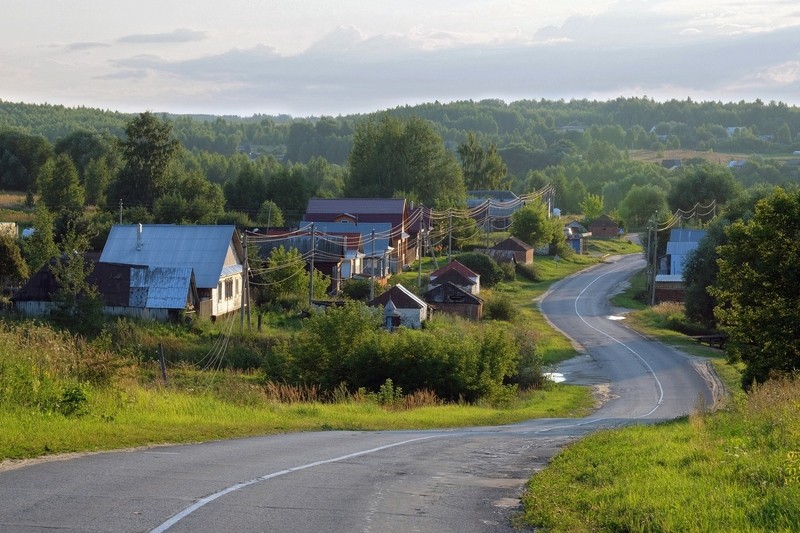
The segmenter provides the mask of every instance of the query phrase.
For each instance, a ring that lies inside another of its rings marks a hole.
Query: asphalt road
[[[312,432],[88,455],[62,460],[51,460],[0,471],[0,531],[17,532],[241,531],[288,532],[512,532],[511,520],[526,480],[564,445],[596,429],[645,420],[673,418],[714,400],[710,381],[703,378],[703,369],[679,353],[642,338],[613,319],[607,295],[643,264],[637,257],[624,257],[563,281],[542,300],[541,307],[553,323],[582,345],[586,353],[563,367],[567,380],[594,383],[609,399],[589,418],[535,420],[509,426],[442,431],[368,432]]]

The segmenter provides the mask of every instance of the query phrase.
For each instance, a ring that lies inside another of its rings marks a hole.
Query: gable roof
[[[590,228],[593,226],[618,226],[618,224],[607,215],[603,214],[595,220],[589,224]]]
[[[375,216],[393,215],[393,218],[399,216],[401,220],[405,214],[406,208],[406,200],[402,198],[338,198],[334,199],[324,198],[311,198],[308,202],[306,212],[306,220],[312,220],[311,215],[329,215],[333,217],[341,215],[348,215],[360,220],[378,221]]]
[[[390,300],[399,309],[424,309],[429,305],[402,285],[398,284],[392,287],[388,290],[368,303],[368,305],[373,306],[382,305],[386,306]]]
[[[440,304],[445,303],[455,303],[473,305],[479,305],[483,303],[482,299],[466,291],[457,285],[449,281],[441,285],[431,289],[424,294],[425,300]]]
[[[438,276],[429,283],[432,285],[439,285],[447,283],[452,283],[459,286],[469,286],[476,285],[476,280],[471,279],[455,269],[451,269]]]
[[[147,225],[113,225],[100,258],[101,262],[167,267],[191,267],[194,271],[197,288],[211,288],[216,287],[221,276],[243,272],[241,263],[244,253],[234,226],[145,224]],[[226,259],[232,246],[236,257],[236,264],[226,266]]]
[[[470,278],[479,278],[479,274],[478,274],[456,260],[454,260],[449,263],[438,269],[430,274],[430,277],[437,277],[442,275],[451,269],[455,270],[464,276]]]
[[[533,247],[521,240],[515,237],[511,236],[502,241],[491,248],[491,249],[496,250],[509,250],[513,251],[526,252],[534,249]]]
[[[185,309],[190,291],[194,292],[192,272],[191,267],[147,267],[149,266],[96,262],[86,280],[87,284],[95,286],[104,304],[108,306],[131,307],[158,309]],[[52,301],[60,286],[53,274],[49,263],[43,267],[12,297],[12,301]],[[198,300],[193,293],[193,300]]]

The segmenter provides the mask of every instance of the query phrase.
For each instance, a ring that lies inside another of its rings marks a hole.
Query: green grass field
[[[654,308],[635,311],[628,315],[628,323],[643,333],[694,355],[711,358],[717,373],[731,392],[728,402],[717,412],[698,412],[688,417],[656,425],[640,425],[594,434],[565,449],[547,468],[531,479],[523,500],[524,510],[518,517],[520,526],[538,531],[573,532],[627,531],[636,532],[662,531],[667,532],[733,531],[742,532],[798,531],[800,520],[800,383],[786,380],[770,382],[745,395],[740,387],[741,367],[726,362],[721,351],[700,345],[668,327],[683,319],[681,306],[662,304]],[[635,280],[627,294],[621,295],[615,304],[631,299],[639,288]]]

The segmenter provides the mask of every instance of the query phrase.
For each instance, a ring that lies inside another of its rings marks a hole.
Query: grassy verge
[[[756,388],[746,396],[740,389],[740,368],[726,362],[721,351],[700,345],[673,329],[686,327],[680,306],[662,304],[630,313],[628,323],[637,330],[691,354],[711,358],[719,376],[733,393],[725,408],[712,413],[698,412],[688,417],[662,424],[633,426],[594,434],[567,448],[530,481],[524,500],[524,510],[518,518],[521,526],[544,531],[797,531],[800,518],[800,381],[773,381]],[[635,281],[629,290],[632,294],[637,290]]]
[[[591,401],[585,391],[577,387],[553,385],[544,390],[527,392],[510,405],[500,408],[475,405],[448,405],[426,406],[405,410],[396,410],[368,400],[331,403],[311,402],[286,403],[274,402],[252,395],[250,405],[238,405],[219,398],[213,394],[135,386],[102,388],[89,391],[89,398],[80,416],[69,416],[32,409],[0,410],[0,458],[26,458],[56,453],[103,450],[166,443],[180,443],[308,430],[361,430],[428,429],[515,423],[527,419],[544,417],[582,416],[591,409]]]
[[[568,448],[530,481],[524,500],[525,510],[518,520],[527,527],[549,531],[796,531],[800,520],[800,403],[800,383],[782,381],[769,383],[753,391],[745,401],[734,402],[727,410],[711,414],[696,414],[691,417],[653,426],[636,426],[595,434]]]

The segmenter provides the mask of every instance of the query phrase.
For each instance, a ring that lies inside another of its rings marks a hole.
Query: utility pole
[[[449,225],[448,236],[448,262],[452,262],[452,211],[448,210]]]
[[[314,269],[315,247],[315,227],[313,221],[311,224],[311,250],[309,280],[309,307],[313,306],[312,305],[313,299],[313,283]]]
[[[417,239],[417,246],[418,268],[418,288],[422,286],[421,278],[422,272],[422,264],[423,252],[422,241],[424,234],[424,230],[421,226]]]
[[[375,275],[374,271],[375,265],[375,231],[373,227],[371,234],[371,238],[372,242],[371,246],[372,248],[370,260],[370,301],[374,300],[374,291]]]
[[[244,254],[242,278],[242,291],[240,305],[240,332],[243,332],[244,328],[245,300],[246,291],[247,269],[247,233],[245,229],[243,237],[243,246]]]
[[[123,222],[123,202],[121,198],[120,197],[119,204],[119,220],[120,226]]]
[[[658,247],[658,216],[656,211],[653,224],[653,255],[652,259],[653,263],[652,270],[653,271],[651,288],[650,305],[655,305],[655,290],[658,267],[658,261],[657,257]]]

